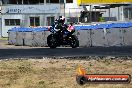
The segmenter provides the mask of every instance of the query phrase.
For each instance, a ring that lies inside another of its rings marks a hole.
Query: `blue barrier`
[[[103,24],[89,25],[83,25],[75,26],[75,30],[86,30],[93,29],[91,30],[98,29],[104,29],[105,27],[105,29],[118,28],[127,28],[132,27],[132,22],[126,22],[128,23],[125,22],[123,23],[115,23]]]
[[[11,31],[15,31],[13,32],[18,31],[19,28],[14,27],[14,28],[8,30],[8,32]]]
[[[111,27],[109,25],[111,24],[97,24],[95,25],[85,25],[79,26],[75,26],[75,30],[88,30],[93,29],[91,30],[98,29],[105,29],[103,28],[108,29]]]
[[[122,23],[121,26],[121,28],[129,28],[129,24],[127,23]]]
[[[105,29],[103,28],[107,29],[111,28],[110,25],[111,24],[98,24],[97,26],[96,24],[96,29]]]
[[[112,28],[128,28],[132,26],[132,24],[128,23],[115,23],[113,27],[112,25]]]
[[[128,22],[127,25],[130,27],[132,27],[132,22]]]
[[[97,25],[82,25],[78,26],[75,26],[75,30],[86,30],[97,29]]]
[[[113,23],[103,24],[89,25],[77,25],[75,26],[75,30],[92,30],[98,29],[102,29],[106,28],[104,29],[118,28],[127,28],[132,27],[132,22],[126,22],[122,23]],[[7,30],[10,31],[23,32],[38,32],[45,31],[49,30],[45,27],[41,28],[14,28]]]
[[[75,30],[88,30],[92,28],[92,26],[90,25],[78,25],[80,26],[75,26]]]
[[[38,32],[45,31],[49,30],[46,28],[35,28],[34,27],[33,32]]]
[[[35,31],[36,32],[41,31],[45,31],[49,29],[42,27],[44,28],[13,28],[8,30],[8,31],[21,32],[34,32]]]

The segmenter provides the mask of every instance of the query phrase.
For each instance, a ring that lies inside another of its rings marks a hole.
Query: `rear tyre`
[[[50,48],[56,48],[57,46],[57,39],[55,35],[51,34],[47,37],[47,43]]]

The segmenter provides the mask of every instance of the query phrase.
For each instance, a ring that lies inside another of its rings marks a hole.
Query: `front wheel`
[[[70,46],[73,48],[79,47],[79,43],[78,38],[74,35],[73,35],[69,37]]]
[[[58,43],[57,44],[57,39],[55,35],[52,34],[48,36],[47,39],[47,43],[50,48],[56,48]]]

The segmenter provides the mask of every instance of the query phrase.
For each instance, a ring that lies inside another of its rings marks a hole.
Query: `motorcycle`
[[[59,27],[60,28],[56,30],[55,28],[51,27],[50,26],[49,30],[51,33],[47,38],[47,43],[50,48],[55,48],[62,45],[69,45],[73,48],[79,47],[79,41],[76,35],[73,35],[73,34],[75,31],[75,29],[73,25],[71,27],[71,25],[68,27],[63,26]]]

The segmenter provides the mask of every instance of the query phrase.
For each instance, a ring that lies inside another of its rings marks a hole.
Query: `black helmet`
[[[65,17],[63,16],[59,16],[59,21],[63,23],[65,22]]]

